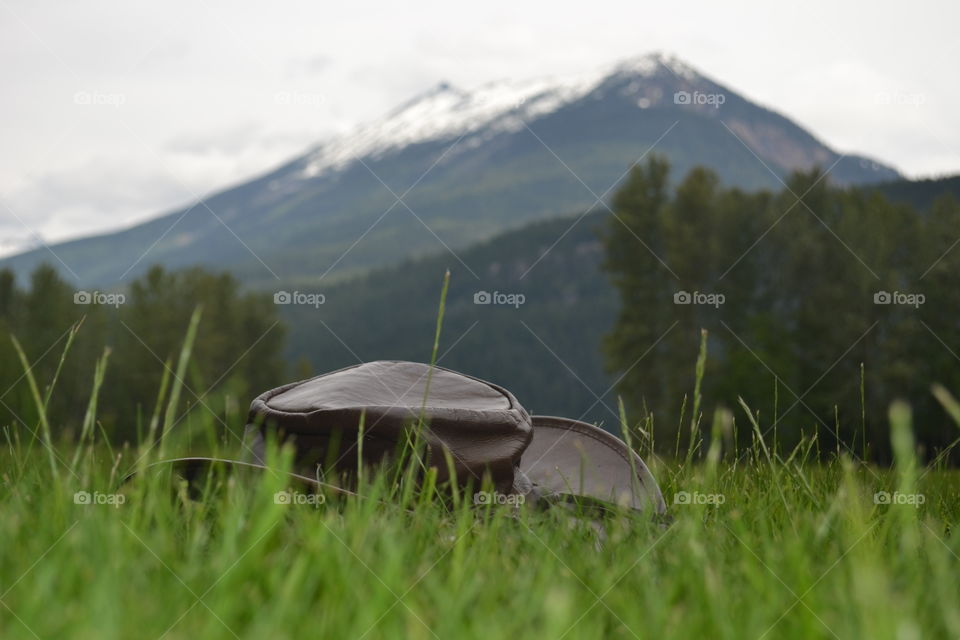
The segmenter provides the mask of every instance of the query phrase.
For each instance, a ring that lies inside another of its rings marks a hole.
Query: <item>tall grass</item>
[[[916,458],[909,407],[894,402],[889,413],[896,464],[892,469],[871,467],[844,453],[819,461],[814,437],[783,453],[762,435],[774,425],[761,424],[745,404],[737,414],[722,409],[713,415],[706,453],[700,453],[700,396],[693,393],[690,449],[684,455],[652,464],[669,505],[671,524],[656,523],[648,513],[619,512],[600,522],[559,509],[513,508],[444,499],[435,478],[398,493],[392,471],[375,472],[363,478],[361,498],[320,491],[311,499],[286,480],[292,453],[271,443],[267,457],[275,472],[212,474],[201,487],[187,487],[163,469],[146,470],[118,489],[125,472],[156,456],[159,439],[170,455],[190,452],[171,421],[195,323],[171,380],[163,383],[144,443],[110,448],[95,429],[96,397],[107,356],[96,364],[80,443],[57,442],[44,420],[44,396],[32,382],[41,419],[38,448],[31,448],[31,424],[6,427],[0,495],[0,638],[518,638],[899,638],[960,637],[960,543],[952,532],[960,511],[960,475],[939,463],[923,468]],[[201,405],[189,417],[194,431],[222,435],[221,421]],[[211,454],[243,458],[243,448],[234,440],[211,435]],[[740,419],[755,434],[751,446],[739,451],[731,434]],[[958,406],[946,389],[935,393],[960,422]],[[304,497],[302,503],[278,503],[278,491]],[[239,433],[244,425],[234,417],[228,427]],[[696,389],[705,366],[698,360]]]

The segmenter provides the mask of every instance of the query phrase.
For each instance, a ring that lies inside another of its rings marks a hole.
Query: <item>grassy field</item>
[[[892,408],[898,467],[888,471],[859,464],[842,454],[822,463],[769,450],[758,441],[750,450],[722,452],[718,446],[694,463],[650,461],[669,504],[670,523],[654,522],[646,515],[618,514],[604,519],[602,535],[588,518],[559,509],[543,510],[444,502],[436,491],[412,492],[397,506],[379,502],[389,493],[385,476],[368,478],[363,499],[325,495],[277,503],[277,491],[292,490],[280,472],[215,478],[209,490],[191,498],[161,473],[146,473],[115,494],[118,477],[147,449],[112,451],[100,443],[84,447],[74,462],[65,446],[50,457],[42,437],[32,447],[9,429],[0,494],[0,636],[4,638],[516,638],[525,633],[540,638],[812,638],[905,638],[960,637],[960,544],[952,533],[960,502],[960,481],[955,471],[918,467],[913,459],[907,407]],[[280,454],[274,464],[282,470],[288,458]]]
[[[865,465],[851,451],[821,452],[815,439],[782,452],[745,406],[737,415],[719,410],[713,418],[708,446],[664,461],[640,446],[668,501],[669,517],[655,520],[649,513],[586,513],[554,507],[475,505],[469,490],[452,492],[426,481],[394,484],[386,471],[362,479],[359,497],[303,493],[284,478],[291,452],[270,450],[272,472],[211,475],[204,490],[193,493],[163,470],[147,470],[117,489],[126,472],[173,454],[196,453],[199,446],[224,457],[240,457],[238,400],[212,397],[180,423],[174,417],[196,324],[196,315],[175,371],[169,370],[140,446],[112,449],[96,430],[96,402],[90,402],[78,442],[59,442],[44,418],[35,428],[5,427],[5,449],[0,455],[0,638],[346,638],[808,638],[960,638],[960,545],[952,529],[960,514],[960,474],[941,465],[920,466],[915,455],[909,406],[893,402],[890,411],[891,439],[897,462],[890,470]],[[724,446],[734,422],[755,434],[750,447]],[[960,408],[944,390],[936,391],[942,403],[960,422]],[[25,368],[39,408],[47,396]],[[105,362],[101,362],[93,381],[95,398]]]

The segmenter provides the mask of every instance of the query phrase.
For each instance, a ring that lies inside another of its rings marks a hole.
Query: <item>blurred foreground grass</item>
[[[35,428],[7,426],[0,470],[0,638],[346,638],[848,638],[960,638],[960,544],[952,530],[960,512],[960,473],[936,463],[924,468],[916,459],[909,407],[895,402],[890,409],[891,440],[897,461],[889,470],[857,462],[854,452],[819,453],[815,435],[790,451],[780,451],[745,405],[741,420],[753,433],[752,446],[739,451],[726,436],[735,425],[732,413],[718,411],[705,453],[698,445],[666,462],[640,447],[668,502],[670,523],[655,522],[648,513],[609,513],[601,525],[566,510],[474,504],[457,492],[402,478],[399,492],[387,470],[365,478],[358,497],[300,493],[286,481],[291,451],[270,450],[272,471],[211,475],[203,492],[191,492],[164,468],[144,471],[118,490],[125,473],[165,456],[197,452],[198,439],[214,456],[242,458],[242,421],[231,398],[210,398],[181,422],[175,415],[198,316],[194,316],[176,370],[168,368],[152,418],[141,427],[142,444],[114,449],[96,433],[96,397],[106,359],[98,364],[79,442],[56,442],[44,418]],[[52,384],[43,395],[25,365],[37,407],[43,407]],[[960,420],[960,407],[940,388],[937,397]],[[700,362],[692,414],[699,415]],[[698,419],[692,441],[700,444]]]
[[[897,405],[892,412],[899,463],[891,470],[868,467],[841,455],[820,464],[793,458],[757,446],[735,458],[733,451],[692,465],[649,460],[668,500],[672,524],[656,524],[646,515],[620,514],[605,520],[603,537],[588,522],[561,511],[445,503],[430,493],[412,494],[403,506],[384,505],[388,481],[383,475],[369,479],[362,499],[329,495],[277,503],[276,492],[292,489],[279,471],[216,477],[210,490],[193,499],[161,472],[143,474],[116,495],[116,480],[137,455],[96,446],[85,448],[72,472],[64,449],[58,451],[55,477],[38,448],[27,456],[23,443],[8,439],[0,491],[0,638],[470,638],[505,638],[534,633],[537,638],[784,638],[911,638],[960,637],[960,544],[952,533],[960,502],[960,474],[951,470],[918,467],[912,455],[907,409]],[[240,457],[239,446],[218,453]],[[290,457],[279,456],[274,463],[281,470]]]

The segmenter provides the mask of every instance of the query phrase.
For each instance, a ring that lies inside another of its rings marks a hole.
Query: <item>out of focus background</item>
[[[139,437],[196,306],[204,309],[181,412],[242,413],[253,395],[286,382],[372,359],[430,360],[443,275],[452,272],[438,363],[505,385],[532,411],[584,419],[618,431],[618,398],[630,420],[670,448],[684,438],[701,339],[707,352],[701,412],[748,403],[789,443],[815,431],[825,452],[844,448],[860,457],[888,461],[885,409],[895,397],[912,402],[918,439],[929,456],[944,452],[954,439],[947,417],[930,395],[931,384],[960,387],[957,269],[960,265],[960,151],[957,6],[947,3],[851,5],[812,3],[785,10],[761,5],[693,3],[697,18],[635,3],[599,2],[569,10],[544,2],[458,7],[448,3],[323,5],[196,2],[146,7],[111,1],[62,5],[4,0],[0,5],[4,138],[0,163],[0,424],[36,425],[38,418],[12,333],[38,381],[59,387],[48,408],[54,428],[69,436],[81,423],[98,356],[111,350],[99,407],[102,432],[119,442]]]

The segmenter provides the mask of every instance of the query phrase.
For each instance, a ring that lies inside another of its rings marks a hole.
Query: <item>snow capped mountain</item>
[[[839,154],[789,119],[753,103],[672,56],[653,54],[624,60],[587,73],[530,80],[507,79],[468,90],[441,83],[356,131],[324,142],[268,174],[221,191],[199,203],[126,230],[56,245],[52,250],[87,285],[109,286],[138,275],[155,262],[174,267],[202,264],[232,270],[247,281],[276,283],[276,278],[308,281],[332,274],[348,274],[427,253],[448,252],[455,267],[457,250],[515,226],[596,207],[598,194],[610,194],[632,164],[652,151],[669,159],[675,181],[695,166],[711,167],[724,183],[747,189],[780,189],[780,179],[796,169],[830,168],[829,179],[841,184],[867,183],[898,178],[896,170],[869,159]],[[44,247],[0,261],[22,273],[51,258]],[[394,194],[404,194],[401,207]]]
[[[628,75],[635,78],[637,90],[640,80],[667,73],[689,82],[696,82],[702,78],[695,70],[675,57],[652,53],[604,67],[594,72],[529,80],[502,80],[485,84],[472,91],[465,91],[443,82],[397,108],[381,120],[319,146],[308,154],[303,172],[304,177],[316,177],[329,170],[341,169],[358,158],[377,157],[408,145],[440,140],[467,138],[465,148],[481,145],[484,139],[469,140],[473,134],[481,133],[487,139],[499,133],[519,131],[529,122],[552,112],[585,96],[613,77]]]

